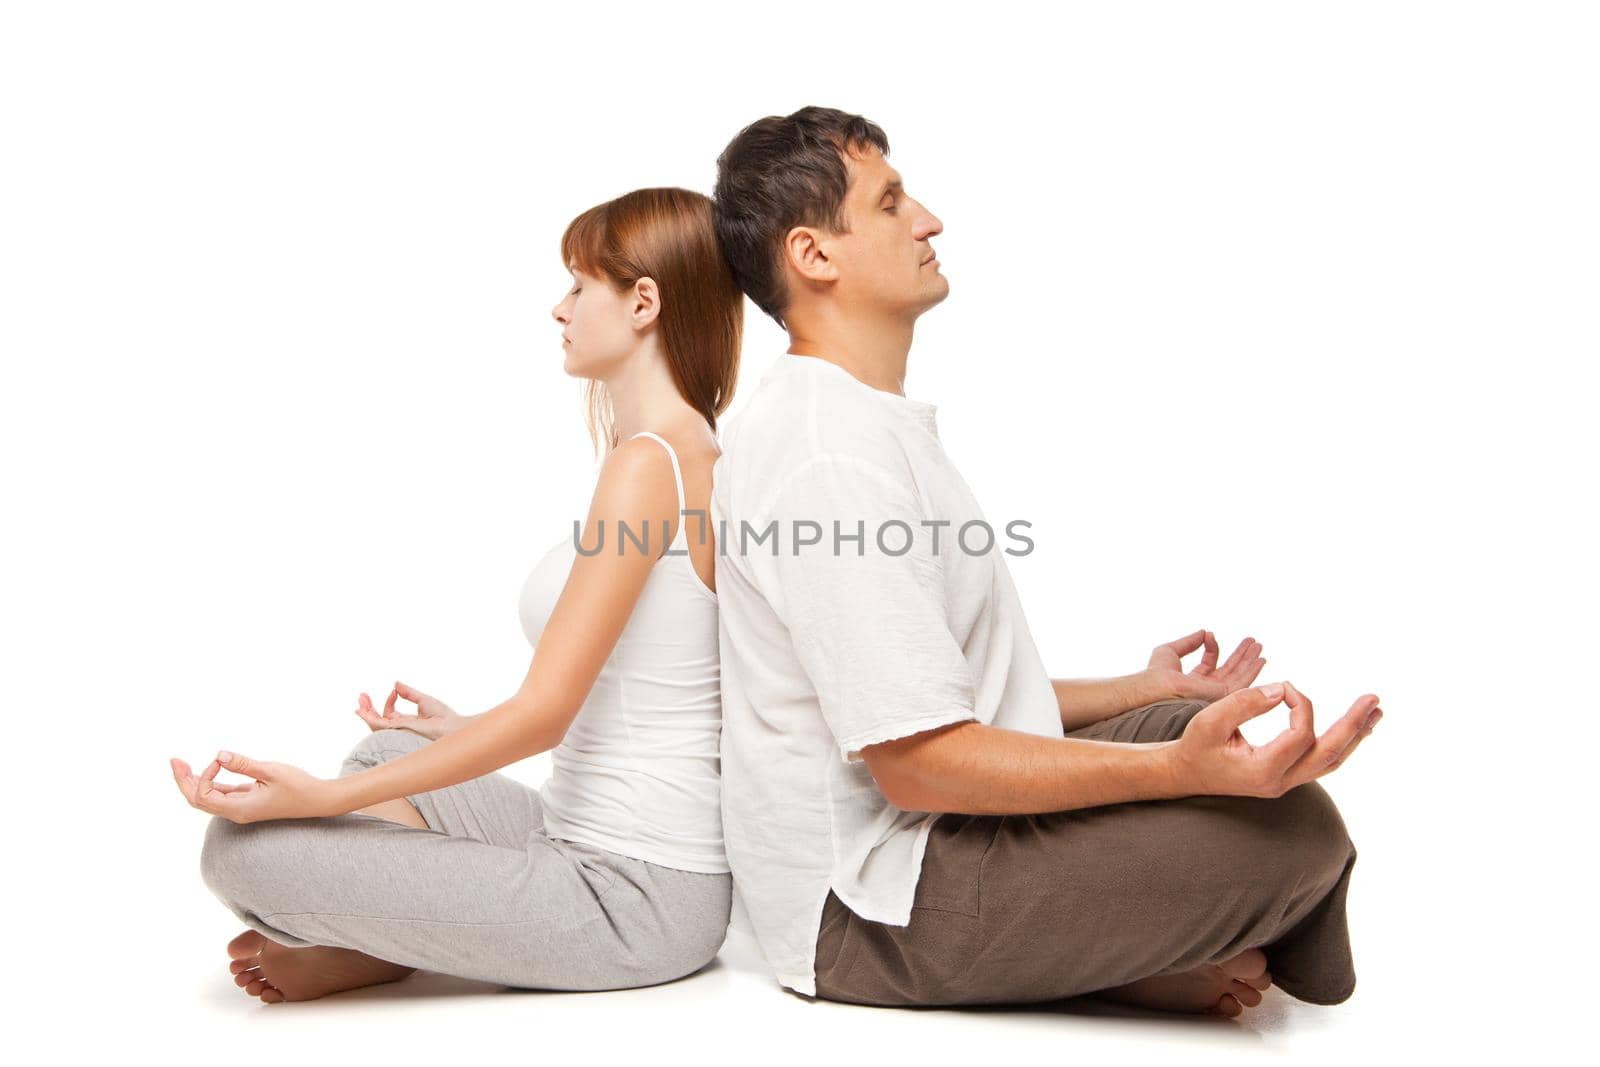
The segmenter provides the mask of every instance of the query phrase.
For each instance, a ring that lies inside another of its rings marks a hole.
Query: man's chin
[[[924,312],[942,302],[949,295],[949,281],[939,274],[939,282],[930,287],[920,309]]]

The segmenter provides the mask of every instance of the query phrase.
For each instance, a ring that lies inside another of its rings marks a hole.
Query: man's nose
[[[942,234],[942,222],[934,215],[925,209],[923,215],[919,218],[916,236],[918,240]]]

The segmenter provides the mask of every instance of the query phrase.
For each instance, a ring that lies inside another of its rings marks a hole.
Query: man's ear
[[[660,313],[660,293],[653,279],[647,276],[638,280],[633,287],[630,320],[635,329],[643,329],[656,320]]]
[[[811,282],[830,282],[836,280],[838,275],[837,268],[830,255],[831,242],[826,234],[810,227],[793,227],[786,236],[784,243],[785,257],[790,267],[804,279]]]

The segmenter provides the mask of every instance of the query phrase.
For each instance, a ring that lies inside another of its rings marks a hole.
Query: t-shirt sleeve
[[[848,455],[814,457],[779,487],[755,524],[758,530],[775,520],[778,534],[769,544],[745,547],[748,566],[790,635],[798,659],[816,692],[822,713],[846,763],[859,761],[862,747],[976,717],[974,673],[949,626],[942,563],[912,486],[879,464]],[[797,544],[804,538],[820,538],[813,544]],[[939,547],[948,552],[947,531]]]

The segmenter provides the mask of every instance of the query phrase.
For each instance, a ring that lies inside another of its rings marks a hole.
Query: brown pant
[[[1303,1002],[1336,1005],[1352,995],[1355,979],[1346,922],[1346,893],[1356,854],[1339,812],[1321,784],[1311,781],[1272,799],[1212,795],[1125,803],[1036,815],[942,814],[931,830],[908,926],[899,927],[861,919],[830,891],[822,914],[816,953],[816,992],[824,999],[884,1006],[1032,1003],[1066,998],[1225,960],[1251,947],[1264,950],[1274,984]],[[1121,742],[1176,740],[1204,701],[1166,700],[1069,732],[1067,736]]]

